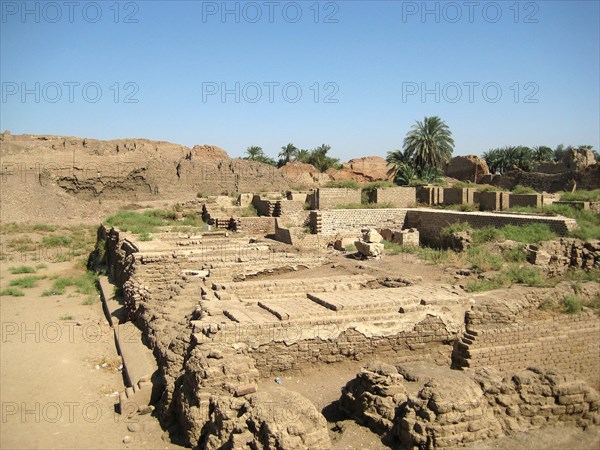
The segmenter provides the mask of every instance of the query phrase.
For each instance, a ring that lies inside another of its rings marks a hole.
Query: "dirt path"
[[[125,448],[156,449],[179,448],[162,440],[163,431],[154,417],[146,416],[128,419],[115,412],[116,392],[123,389],[122,375],[119,369],[120,361],[115,348],[113,334],[104,317],[100,302],[81,304],[88,296],[76,293],[73,287],[68,287],[63,295],[42,296],[43,291],[52,287],[53,276],[75,276],[83,273],[80,262],[46,263],[48,267],[39,269],[34,275],[46,278],[37,281],[37,287],[21,289],[25,295],[20,297],[4,296],[0,297],[0,314],[2,330],[0,351],[1,383],[0,396],[2,412],[0,447],[6,449],[60,448],[65,449],[121,449]],[[30,274],[15,275],[9,273],[9,268],[23,263],[2,262],[0,269],[0,285],[3,290],[14,280]],[[130,436],[131,442],[123,443],[124,436]],[[35,262],[26,262],[27,266],[36,266]],[[138,431],[129,431],[127,426]]]

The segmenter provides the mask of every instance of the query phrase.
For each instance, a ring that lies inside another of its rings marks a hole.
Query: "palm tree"
[[[301,149],[300,151],[299,149],[296,155],[296,161],[302,162],[303,163],[307,163],[309,159],[310,155],[310,151],[309,150]]]
[[[289,143],[285,146],[281,147],[281,151],[279,154],[280,159],[283,165],[289,162],[294,160],[297,156],[298,150],[292,143]]]
[[[553,151],[550,147],[544,146],[535,146],[537,147],[533,147],[533,157],[536,162],[544,162],[551,161],[553,156]]]
[[[431,166],[443,169],[444,165],[450,160],[454,146],[454,141],[451,136],[451,132],[443,120],[436,116],[425,117],[423,122],[418,121],[412,126],[412,130],[408,132],[404,141],[404,145],[405,155],[415,163],[419,167]]]
[[[311,151],[307,162],[311,164],[316,167],[319,171],[323,172],[331,167],[337,167],[339,160],[335,158],[327,156],[327,154],[331,148],[329,145],[323,144],[316,148]]]
[[[246,149],[246,154],[247,156],[243,159],[251,160],[256,161],[254,160],[259,160],[264,154],[262,148],[258,146],[251,146]]]
[[[387,174],[388,177],[394,179],[399,170],[405,165],[407,161],[404,152],[401,150],[392,150],[394,151],[389,151],[386,157],[387,166],[389,167]]]

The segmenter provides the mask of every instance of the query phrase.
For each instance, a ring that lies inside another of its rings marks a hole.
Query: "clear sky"
[[[248,145],[259,145],[273,158],[288,141],[308,150],[324,143],[332,146],[332,155],[343,160],[366,155],[385,155],[387,151],[400,148],[406,132],[417,119],[437,114],[448,124],[456,141],[455,154],[474,154],[505,145],[600,145],[600,1],[472,2],[341,1],[337,2],[208,2],[194,1],[84,2],[39,2],[1,1],[1,129],[19,133],[68,135],[104,139],[140,137],[189,145],[212,144],[224,148],[232,156],[241,156]]]

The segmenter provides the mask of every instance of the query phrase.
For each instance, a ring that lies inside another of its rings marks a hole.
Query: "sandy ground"
[[[116,393],[124,388],[112,331],[105,319],[100,302],[83,306],[82,301],[86,296],[75,293],[71,286],[63,295],[43,297],[41,293],[52,285],[52,279],[38,280],[38,286],[26,289],[23,297],[1,296],[0,301],[0,313],[2,330],[0,351],[2,420],[0,424],[0,448],[5,449],[48,449],[52,448],[71,449],[160,449],[179,448],[161,439],[164,433],[154,417],[144,416],[128,419],[115,412]],[[81,265],[73,262],[47,263],[48,268],[38,270],[37,275],[49,277],[56,274],[72,276],[82,272]],[[8,268],[22,263],[1,262],[0,285],[4,289],[12,279],[23,276],[10,274]],[[122,443],[125,436],[131,436],[131,443]],[[138,431],[128,431],[128,426]],[[35,262],[26,262],[35,267]]]

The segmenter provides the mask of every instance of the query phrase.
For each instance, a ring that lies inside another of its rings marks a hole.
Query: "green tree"
[[[258,162],[275,166],[277,166],[277,162],[273,159],[264,154],[263,149],[257,146],[251,146],[246,149],[246,154],[247,156],[242,159]]]
[[[418,121],[412,126],[412,130],[408,132],[404,140],[404,153],[417,167],[422,168],[428,166],[432,166],[442,170],[445,164],[451,159],[454,146],[454,141],[451,136],[451,132],[443,120],[436,116],[431,117],[425,117],[423,122]]]
[[[311,151],[307,161],[309,163],[316,167],[319,171],[324,172],[329,168],[334,167],[334,168],[339,166],[339,160],[335,158],[328,156],[328,153],[331,148],[329,145],[323,144],[316,148]]]
[[[550,147],[544,146],[537,146],[532,149],[533,153],[533,157],[534,161],[539,162],[545,162],[552,161],[553,157],[553,151]]]
[[[246,154],[247,156],[243,159],[256,161],[257,160],[261,157],[265,155],[262,148],[258,146],[251,146],[246,149]]]
[[[388,170],[387,175],[392,178],[395,179],[397,173],[405,166],[407,162],[407,158],[402,150],[394,150],[387,153],[386,159]]]
[[[294,160],[297,156],[299,150],[291,143],[289,143],[285,146],[281,147],[281,150],[279,154],[280,162],[280,167]]]
[[[300,151],[299,149],[296,155],[296,161],[298,161],[304,163],[308,163],[309,158],[310,156],[310,152],[309,150],[301,149]]]

